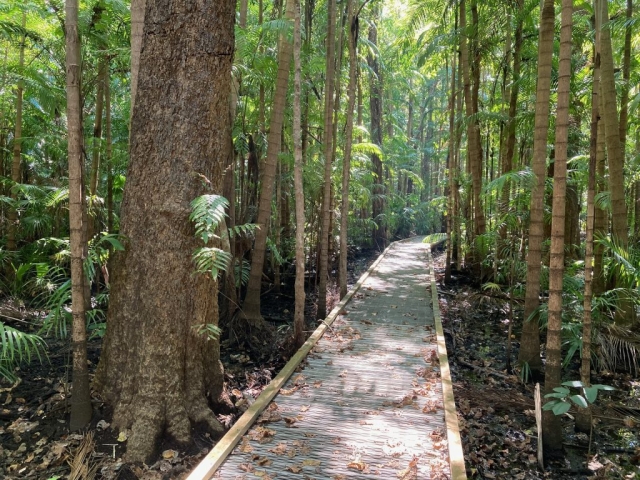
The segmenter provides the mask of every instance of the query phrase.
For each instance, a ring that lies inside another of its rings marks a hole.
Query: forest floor
[[[488,479],[640,479],[639,430],[632,420],[605,406],[598,409],[598,424],[594,429],[591,449],[592,455],[587,463],[589,435],[575,434],[569,416],[564,416],[567,444],[565,461],[554,463],[544,471],[537,468],[533,388],[520,382],[519,377],[507,373],[505,348],[507,329],[504,300],[486,294],[474,287],[463,273],[457,274],[448,286],[442,284],[444,257],[439,254],[436,258],[441,309],[446,333],[469,478]],[[70,477],[74,462],[95,468],[97,480],[164,480],[185,478],[215,442],[207,436],[194,431],[194,448],[186,452],[164,445],[159,459],[152,466],[123,463],[124,440],[109,428],[109,418],[99,399],[94,399],[96,412],[88,434],[68,433],[68,384],[70,380],[70,354],[68,341],[46,339],[49,347],[48,362],[35,362],[20,372],[21,382],[15,385],[0,384],[0,479],[32,479],[55,480]],[[219,419],[230,426],[248,405],[246,401],[256,398],[289,358],[291,352],[287,342],[293,318],[294,291],[286,286],[278,293],[272,291],[263,297],[263,311],[278,333],[276,346],[267,357],[253,358],[251,352],[222,347],[227,387],[237,406],[236,411]],[[597,382],[618,387],[614,394],[600,398],[604,405],[611,405],[615,402],[637,410],[640,406],[640,382],[628,375],[603,373]],[[358,251],[349,264],[350,284],[354,283],[377,257],[378,253],[373,251]],[[89,345],[89,360],[92,371],[100,358],[101,339],[93,339]],[[309,295],[307,305],[308,330],[313,330],[316,325],[314,318],[315,299]],[[88,471],[80,474],[77,479],[91,478]],[[517,358],[517,344],[514,339],[513,359]],[[571,372],[571,379],[578,378],[577,372]],[[337,303],[337,293],[331,299]]]

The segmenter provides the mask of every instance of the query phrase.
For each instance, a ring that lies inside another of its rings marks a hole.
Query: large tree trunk
[[[535,312],[539,305],[541,264],[541,251],[543,240],[544,224],[543,215],[546,172],[547,143],[549,123],[549,101],[550,97],[555,9],[553,0],[544,0],[541,13],[538,54],[538,74],[535,113],[535,123],[533,158],[532,165],[536,180],[532,194],[530,215],[529,242],[527,257],[527,268],[525,302],[522,334],[518,362],[527,365],[535,378],[541,373],[539,320]]]
[[[341,193],[340,251],[339,268],[339,283],[341,300],[347,293],[347,271],[348,249],[348,230],[349,196],[350,166],[353,134],[354,111],[356,100],[357,72],[357,63],[358,19],[356,15],[356,5],[355,0],[349,0],[347,17],[348,23],[349,77],[347,91],[348,100],[346,116],[344,156],[343,163]]]
[[[183,445],[192,442],[191,426],[204,423],[215,434],[223,430],[210,408],[221,398],[223,375],[218,341],[196,333],[196,327],[203,325],[216,325],[218,320],[217,285],[210,277],[194,274],[192,253],[199,245],[189,221],[190,202],[207,191],[203,177],[210,179],[213,192],[221,193],[222,166],[231,145],[231,130],[227,113],[234,42],[235,2],[228,1],[195,3],[185,0],[147,0],[137,99],[132,120],[130,162],[122,208],[122,232],[126,239],[126,251],[116,254],[112,278],[109,316],[103,350],[95,381],[96,388],[113,408],[113,427],[132,430],[126,447],[129,461],[151,461],[164,435]]]
[[[386,245],[386,230],[385,223],[382,217],[385,205],[384,196],[385,190],[382,163],[381,158],[376,154],[372,154],[371,158],[373,170],[373,185],[372,217],[377,226],[374,229],[372,239],[374,248],[383,249]],[[379,62],[376,54],[369,53],[367,60],[371,72],[370,79],[370,116],[371,126],[370,131],[371,141],[382,148],[382,101],[383,89]],[[368,39],[372,45],[377,46],[377,23],[379,19],[379,7],[375,3],[372,12],[372,21],[369,28]]]
[[[24,81],[19,79],[16,89],[16,117],[13,142],[11,172],[11,179],[13,183],[21,183],[22,132],[22,124]],[[17,242],[16,238],[18,222],[18,214],[17,209],[12,206],[9,210],[8,215],[8,221],[7,242],[6,246],[8,251],[13,251],[17,250]],[[24,68],[24,59],[26,35],[22,34],[21,41],[18,68],[21,75]],[[26,28],[26,12],[23,12],[22,21],[22,28]],[[11,198],[16,202],[17,196],[12,188]]]
[[[333,143],[333,114],[335,87],[335,40],[336,6],[335,0],[328,0],[326,48],[326,72],[324,118],[324,135],[323,139],[324,147],[324,179],[321,216],[322,214],[321,231],[319,244],[320,248],[318,275],[318,303],[316,317],[323,320],[326,316],[327,310],[326,306],[328,266],[328,253],[330,230],[331,182]]]
[[[566,190],[570,94],[573,0],[562,0],[562,6],[556,121],[554,181],[553,192],[549,283],[548,323],[546,350],[545,382],[544,387],[546,394],[552,393],[561,384],[562,364],[561,339],[564,256]],[[561,454],[563,442],[561,418],[550,411],[543,411],[543,444],[546,457]]]
[[[453,257],[452,253],[454,245],[454,218],[457,213],[455,209],[455,187],[456,183],[455,178],[457,171],[457,167],[455,164],[455,143],[456,139],[455,130],[456,81],[457,49],[454,45],[451,69],[451,77],[449,101],[449,127],[448,150],[447,160],[448,176],[448,193],[447,197],[448,201],[447,224],[447,248],[445,270],[445,283],[449,283],[451,279],[451,261]],[[457,30],[458,23],[457,18],[457,11],[454,11],[454,31]]]
[[[83,221],[85,204],[82,149],[81,93],[80,89],[81,67],[80,40],[78,30],[78,0],[65,0],[66,72],[69,176],[69,208],[72,296],[72,312],[73,320],[72,331],[73,353],[73,391],[71,409],[70,430],[78,430],[84,428],[91,419],[92,413],[87,362],[87,346],[85,310],[85,277],[83,268],[84,256],[84,228]]]
[[[296,232],[295,261],[296,266],[295,289],[294,334],[294,345],[299,348],[304,342],[304,311],[305,301],[304,280],[305,266],[304,243],[304,231],[305,217],[304,206],[302,141],[301,126],[301,62],[300,58],[301,42],[301,25],[300,0],[295,0],[294,50],[294,93],[293,116],[294,162],[294,182],[295,198]]]
[[[262,275],[266,250],[269,223],[271,215],[271,204],[273,193],[277,163],[281,145],[281,134],[286,102],[286,97],[293,46],[291,42],[284,36],[280,39],[279,46],[278,70],[274,95],[274,102],[271,112],[267,151],[262,173],[257,223],[260,228],[256,231],[250,275],[242,312],[235,327],[249,338],[256,333],[263,331],[267,328],[260,311],[260,299]],[[294,21],[294,9],[293,2],[288,2],[285,13],[286,20]]]

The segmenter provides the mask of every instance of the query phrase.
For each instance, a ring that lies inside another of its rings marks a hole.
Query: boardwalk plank
[[[451,478],[448,454],[447,427],[445,420],[436,329],[431,301],[431,276],[427,267],[428,251],[419,239],[394,243],[315,346],[297,372],[293,374],[261,418],[281,418],[275,422],[257,422],[215,473],[213,478],[234,479],[276,478],[281,479],[375,479],[436,479]]]

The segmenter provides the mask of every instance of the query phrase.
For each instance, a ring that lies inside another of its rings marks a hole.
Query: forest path
[[[222,438],[220,444],[239,442],[212,477],[226,479],[347,479],[424,479],[465,478],[459,435],[438,308],[434,308],[432,290],[435,286],[429,245],[417,237],[406,241],[393,243],[358,283],[353,294],[328,317],[324,333],[272,402],[268,404],[249,432],[237,431],[233,439]],[[213,450],[189,479],[207,478],[223,457],[212,459]]]

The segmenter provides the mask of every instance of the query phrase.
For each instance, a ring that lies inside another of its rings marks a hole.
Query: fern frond
[[[203,247],[196,250],[193,255],[193,260],[195,264],[197,272],[205,274],[207,273],[211,274],[212,278],[216,280],[220,272],[226,271],[232,259],[231,254],[215,247]]]
[[[229,205],[228,200],[223,196],[212,194],[199,196],[191,202],[192,213],[190,215],[190,220],[195,223],[197,237],[201,238],[206,245],[210,238],[216,238],[215,230],[216,231],[221,222],[225,221],[226,214],[225,210]]]

